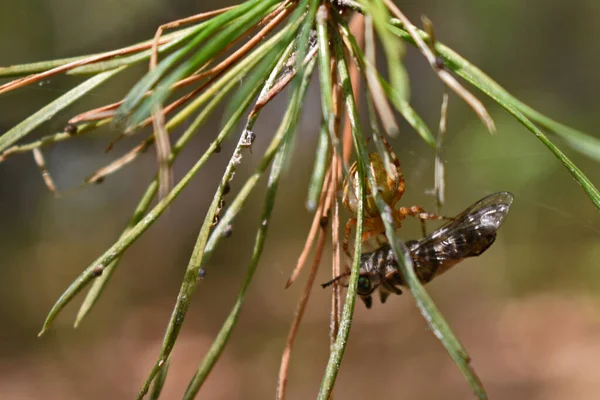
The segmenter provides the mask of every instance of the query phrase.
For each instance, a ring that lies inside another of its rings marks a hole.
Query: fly
[[[504,220],[513,201],[513,195],[508,192],[498,192],[487,196],[477,202],[437,230],[421,239],[406,241],[406,245],[409,249],[415,272],[420,282],[424,284],[429,282],[466,258],[479,256],[489,248],[495,240],[497,232]],[[385,303],[391,293],[398,295],[402,293],[400,286],[407,286],[401,274],[391,248],[389,244],[385,244],[373,252],[362,254],[361,259],[357,292],[368,309],[372,304],[372,293],[378,289],[381,302]],[[326,287],[350,274],[346,272],[321,286]]]

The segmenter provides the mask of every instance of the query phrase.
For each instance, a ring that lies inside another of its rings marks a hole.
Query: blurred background
[[[30,153],[12,157],[0,165],[0,391],[6,399],[132,399],[155,362],[181,280],[200,225],[233,146],[229,141],[199,174],[167,213],[128,251],[99,303],[78,329],[71,328],[82,294],[67,307],[44,338],[36,336],[50,307],[73,279],[117,238],[155,171],[155,155],[151,152],[100,185],[87,187],[56,200],[46,189]],[[515,202],[494,246],[479,258],[466,261],[428,286],[430,293],[472,356],[474,364],[492,399],[591,399],[600,391],[600,267],[600,215],[560,162],[533,136],[497,106],[486,100],[499,132],[491,137],[468,107],[451,94],[446,150],[447,204],[442,213],[453,216],[488,193],[503,190],[514,192]],[[600,3],[593,0],[562,2],[506,0],[499,2],[429,0],[418,2],[396,2],[416,24],[424,13],[434,22],[439,40],[455,49],[527,104],[566,124],[597,136],[600,83],[597,71],[600,60]],[[198,397],[204,399],[262,399],[274,396],[280,357],[306,273],[288,291],[283,288],[302,248],[312,218],[305,205],[320,112],[317,85],[310,86],[293,159],[284,174],[265,251],[231,341]],[[337,399],[387,398],[450,399],[472,398],[469,387],[424,321],[409,294],[368,309],[358,303],[349,343],[336,386]],[[236,2],[230,1],[124,1],[26,0],[17,5],[5,3],[0,18],[0,66],[106,51],[151,38],[159,24]],[[247,268],[264,198],[264,182],[235,223],[232,237],[221,242],[196,293],[175,350],[164,392],[165,399],[179,399],[230,309]],[[316,396],[328,356],[330,291],[315,287],[292,355],[287,398],[306,399]],[[119,133],[109,128],[44,150],[49,170],[62,191],[79,185],[83,178],[129,149],[137,140],[121,142],[112,153],[104,153],[105,145]],[[425,192],[433,186],[433,152],[404,124],[400,138],[392,141],[408,183],[402,205],[418,204],[434,211],[434,199]],[[0,97],[0,132],[4,132],[82,80],[77,77],[59,77]],[[412,104],[432,128],[437,126],[442,86],[418,53],[409,47],[405,61],[412,80]],[[61,131],[71,115],[120,99],[140,75],[145,65],[111,81],[36,131],[38,136]],[[256,165],[279,122],[286,103],[282,99],[269,107],[257,122],[254,154],[246,154],[232,185],[230,200]],[[175,164],[175,178],[179,179],[204,151],[221,122],[217,114]],[[595,184],[600,183],[599,164],[572,151],[552,137]],[[419,236],[418,222],[408,221],[400,232],[408,240]],[[317,281],[330,280],[329,244]]]

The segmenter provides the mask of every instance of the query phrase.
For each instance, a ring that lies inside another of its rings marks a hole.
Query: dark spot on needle
[[[326,216],[322,216],[320,219],[319,224],[321,228],[325,228],[328,224],[328,217]]]
[[[73,124],[70,123],[65,126],[63,131],[68,134],[70,135],[74,135],[77,133],[78,129],[78,127],[74,124]]]
[[[443,69],[445,65],[443,58],[439,56],[438,55],[435,59],[435,64],[438,69]]]

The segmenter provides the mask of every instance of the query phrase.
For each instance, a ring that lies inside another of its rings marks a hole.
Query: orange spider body
[[[405,181],[399,166],[394,162],[392,169],[393,175],[388,174],[379,154],[374,152],[369,155],[369,162],[368,167],[373,175],[379,191],[385,202],[393,208],[403,195],[405,188]],[[356,161],[351,167],[344,183],[343,190],[343,203],[348,210],[354,215],[356,215],[358,206],[357,200],[358,186],[358,166]],[[371,184],[367,180],[366,195],[366,201],[364,212],[365,217],[377,218],[380,215],[376,205]],[[398,161],[394,156],[393,161]]]
[[[363,223],[362,243],[372,237],[385,232],[385,227],[373,195],[374,190],[378,190],[384,201],[391,207],[393,220],[396,228],[401,227],[401,221],[409,215],[420,219],[424,231],[424,221],[431,219],[447,219],[436,215],[427,213],[422,207],[417,206],[394,208],[401,198],[405,190],[405,181],[400,167],[400,163],[387,142],[383,140],[391,160],[390,173],[386,169],[380,154],[376,152],[369,154],[369,164],[367,165],[375,179],[377,188],[373,188],[369,181],[366,182],[366,190]],[[352,227],[357,221],[355,217],[357,213],[358,203],[357,197],[358,189],[358,165],[356,161],[350,168],[343,185],[343,205],[351,212],[354,217],[347,221],[343,245],[345,252],[349,255],[348,246],[350,234]]]

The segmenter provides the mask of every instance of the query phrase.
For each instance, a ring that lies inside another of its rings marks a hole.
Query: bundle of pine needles
[[[388,172],[392,168],[381,137],[397,138],[397,117],[403,117],[432,149],[436,159],[436,194],[439,205],[443,203],[443,164],[441,160],[448,92],[453,92],[472,109],[491,133],[496,127],[484,106],[468,89],[480,92],[497,102],[527,128],[559,159],[599,209],[600,193],[585,176],[537,126],[561,137],[568,146],[600,161],[600,142],[592,137],[558,123],[526,106],[461,56],[436,40],[432,23],[424,17],[422,30],[416,27],[391,0],[249,0],[241,4],[162,25],[152,40],[101,54],[0,68],[0,78],[19,77],[1,86],[0,95],[58,74],[84,74],[92,76],[0,136],[0,163],[14,155],[31,151],[49,189],[58,194],[44,161],[42,148],[75,138],[110,123],[122,130],[119,138],[136,135],[144,126],[152,126],[153,133],[116,160],[92,173],[84,183],[95,183],[127,166],[153,145],[156,149],[157,174],[144,193],[124,231],[109,249],[83,270],[59,298],[44,323],[40,335],[46,332],[64,307],[84,289],[89,288],[77,315],[75,326],[86,317],[108,283],[124,252],[161,216],[192,179],[231,136],[245,116],[245,123],[199,232],[157,361],[137,397],[143,398],[154,381],[153,396],[158,397],[167,373],[170,356],[183,323],[193,294],[204,275],[204,267],[261,178],[269,171],[263,211],[245,279],[230,314],[190,383],[184,398],[194,398],[223,350],[239,316],[246,293],[261,257],[282,170],[290,153],[309,81],[318,75],[321,95],[322,120],[306,207],[315,214],[305,247],[288,284],[297,277],[313,246],[316,250],[309,275],[284,349],[276,398],[283,399],[292,348],[323,252],[327,230],[331,227],[333,249],[332,276],[340,276],[339,201],[337,194],[354,153],[358,170],[356,244],[361,242],[366,187],[377,187],[369,162],[367,139],[372,138]],[[389,208],[377,190],[372,195],[384,222],[388,241],[419,309],[479,398],[486,398],[485,390],[471,366],[466,352],[415,275],[406,247],[396,236]],[[16,144],[40,125],[128,67],[143,61],[149,62],[148,71],[122,99],[72,117],[63,131],[29,143]],[[441,102],[442,117],[436,138],[409,101],[409,80],[400,55],[405,44],[415,46],[447,89]],[[331,313],[331,352],[319,393],[319,400],[330,398],[352,323],[361,251],[359,244],[354,250],[348,290],[343,303],[339,286],[334,286]],[[255,138],[252,129],[264,106],[282,93],[288,87],[287,108],[258,165],[226,210],[221,199],[229,190],[232,177]],[[226,98],[228,102],[221,129],[206,150],[180,181],[172,182],[170,167],[209,117]],[[358,112],[359,92],[366,95],[369,135],[365,135]],[[376,62],[376,38],[382,43],[388,75],[384,78]],[[173,144],[171,134],[184,123],[188,126]],[[158,195],[160,201],[151,209],[151,202]]]

